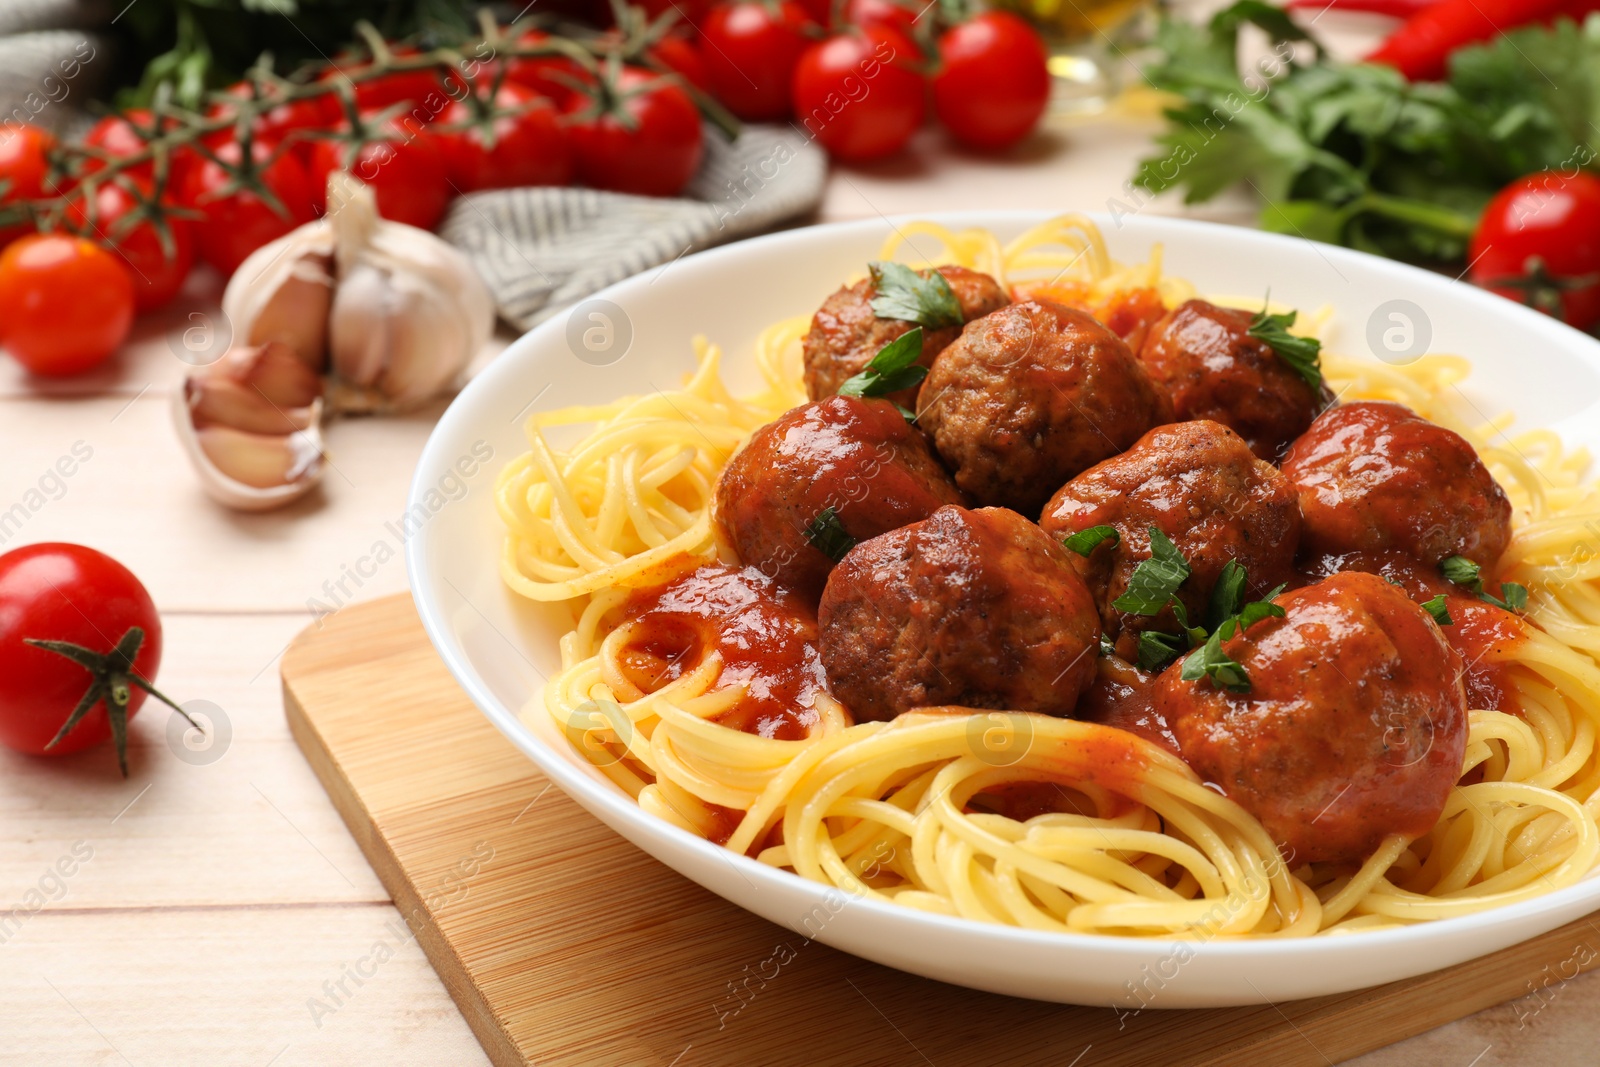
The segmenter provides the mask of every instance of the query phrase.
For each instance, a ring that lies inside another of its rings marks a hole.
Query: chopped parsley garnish
[[[1139,636],[1137,663],[1141,670],[1153,673],[1161,671],[1175,660],[1188,645],[1183,637],[1158,631],[1142,631]]]
[[[1181,585],[1191,573],[1188,563],[1170,539],[1156,527],[1152,526],[1148,528],[1151,546],[1151,556],[1136,567],[1123,594],[1114,601],[1112,606],[1117,610],[1130,614],[1151,616],[1158,614],[1168,603]]]
[[[1087,558],[1103,543],[1109,541],[1114,548],[1120,541],[1120,534],[1112,525],[1099,525],[1075,533],[1062,540],[1065,547],[1083,557]]]
[[[805,532],[805,536],[812,546],[837,563],[858,543],[845,531],[834,507],[830,506],[819,512]]]
[[[1482,576],[1480,566],[1466,557],[1458,555],[1447,558],[1440,564],[1441,571],[1448,580],[1469,590],[1481,600],[1511,612],[1520,612],[1526,608],[1528,600],[1528,590],[1518,583],[1504,582],[1501,587],[1502,597],[1497,597],[1487,592]]]
[[[1222,643],[1268,617],[1285,617],[1285,610],[1271,601],[1285,590],[1284,584],[1273,589],[1261,600],[1245,603],[1248,576],[1244,567],[1232,559],[1223,568],[1212,591],[1203,625],[1195,625],[1177,592],[1192,571],[1186,559],[1166,535],[1150,527],[1152,558],[1139,564],[1129,582],[1128,590],[1112,604],[1118,611],[1150,617],[1169,607],[1183,632],[1176,634],[1148,630],[1139,634],[1137,661],[1140,669],[1153,672],[1165,669],[1187,650],[1191,650],[1183,663],[1182,678],[1193,681],[1208,676],[1216,686],[1238,694],[1250,691],[1250,681],[1245,669],[1222,650]]]
[[[928,271],[926,276],[900,263],[889,260],[868,264],[876,294],[869,302],[877,318],[914,322],[929,329],[961,326],[965,320],[960,304],[944,276],[935,270]]]
[[[1436,596],[1422,605],[1439,626],[1453,625],[1454,621],[1449,612],[1445,596],[1441,594]]]
[[[837,389],[838,395],[857,397],[881,397],[919,385],[928,373],[928,369],[916,363],[922,352],[923,331],[919,325],[883,346],[862,371],[848,379]],[[913,417],[902,408],[909,421]]]
[[[1265,306],[1251,321],[1248,330],[1249,335],[1265,343],[1315,391],[1320,391],[1323,385],[1320,355],[1321,343],[1317,339],[1298,336],[1288,332],[1298,318],[1295,310],[1284,314],[1269,314]]]

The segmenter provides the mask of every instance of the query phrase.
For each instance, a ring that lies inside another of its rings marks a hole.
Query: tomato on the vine
[[[155,116],[148,109],[131,109],[120,115],[108,116],[96,122],[84,136],[83,143],[115,158],[126,158],[144,151],[147,146],[146,133],[154,134],[156,127]],[[195,154],[186,146],[180,146],[171,152],[168,164],[168,188],[180,188],[188,168],[193,165]],[[149,179],[154,173],[154,160],[147,160],[124,169],[121,173]],[[160,127],[163,132],[175,129],[179,124],[176,119],[164,118]],[[99,162],[90,160],[85,169],[91,173],[101,169]]]
[[[1051,88],[1045,48],[1038,34],[1018,16],[993,10],[944,32],[939,41],[940,68],[932,80],[936,116],[957,139],[978,149],[997,150],[1018,142],[1036,127],[1047,106]]]
[[[99,551],[75,544],[45,543],[18,548],[0,557],[0,744],[30,755],[70,755],[114,738],[122,773],[127,776],[126,727],[150,694],[177,708],[151,685],[161,662],[163,641],[160,618],[146,589],[126,567]]]
[[[320,76],[323,81],[349,81],[353,83],[355,100],[359,110],[377,111],[402,103],[410,106],[407,115],[423,123],[432,121],[444,107],[447,100],[439,70],[398,71],[364,79],[359,76],[371,67],[367,62],[339,62]],[[418,54],[416,47],[401,46],[390,49],[393,55],[401,59]],[[340,113],[337,106],[328,116],[335,120]]]
[[[922,76],[905,65],[918,55],[912,42],[893,29],[880,25],[835,36],[810,47],[795,70],[794,99],[796,116],[814,138],[839,159],[856,162],[880,158],[900,150],[921,125],[925,114],[926,85]],[[867,86],[864,94],[854,95],[851,86]]]
[[[505,83],[495,94],[492,117],[482,119],[467,101],[453,101],[441,116],[440,126],[463,126],[459,131],[438,132],[452,182],[460,192],[528,186],[569,184],[573,172],[572,153],[556,111],[540,95],[513,83]]]
[[[593,90],[593,96],[575,95],[564,106],[579,177],[589,186],[637,195],[670,196],[677,194],[699,169],[704,149],[700,115],[686,92],[670,78],[641,68],[624,67],[614,81],[609,74]]]
[[[0,205],[43,197],[49,166],[48,153],[54,147],[55,139],[48,131],[30,124],[14,123],[0,123]],[[19,224],[12,226],[0,226],[0,248],[31,231],[31,226]]]
[[[845,0],[841,30],[849,27],[866,28],[872,26],[885,26],[898,32],[910,40],[914,39],[919,9],[894,0]]]
[[[140,198],[120,183],[109,182],[96,187],[92,213],[81,194],[75,195],[68,203],[67,217],[73,228],[110,248],[126,265],[134,287],[136,310],[142,314],[164,306],[176,296],[192,268],[195,257],[193,225],[187,218],[165,218],[170,247],[170,255],[155,224],[147,218],[129,217],[140,210]],[[131,179],[138,184],[141,196],[148,201],[150,191],[147,182]]]
[[[67,376],[87,371],[108,359],[125,340],[133,321],[135,304],[134,286],[127,269],[113,254],[87,239],[60,233],[39,233],[19,238],[0,253],[0,344],[32,373],[45,376]]]
[[[339,120],[341,111],[337,100],[331,93],[316,97],[273,103],[274,97],[269,91],[265,96],[265,102],[271,106],[256,118],[252,128],[257,137],[270,142],[283,142],[292,135],[326,128]],[[250,82],[238,82],[224,90],[228,95],[241,99],[250,99],[253,92]],[[234,115],[231,105],[219,102],[213,105],[208,113],[211,118]],[[213,146],[224,144],[235,135],[231,129],[208,137],[206,142]],[[302,151],[308,142],[298,141],[293,143],[297,151]]]
[[[346,121],[333,128],[337,138],[315,142],[310,155],[310,169],[317,205],[323,205],[329,173],[345,169],[372,188],[380,214],[386,219],[430,230],[440,221],[452,196],[445,158],[433,134],[395,119],[378,120],[371,114],[361,116],[363,129],[354,132]]]
[[[200,211],[204,215],[197,228],[199,255],[225,276],[230,276],[253,251],[313,219],[314,193],[306,169],[297,157],[264,140],[251,139],[250,166],[242,166],[243,150],[236,140],[214,149],[217,160],[205,159],[190,170],[180,195],[181,202]],[[278,201],[276,207],[229,168],[248,174]]]
[[[1469,249],[1472,282],[1504,296],[1556,316],[1577,329],[1586,330],[1600,322],[1600,178],[1587,172],[1565,173],[1552,171],[1521,177],[1497,194],[1484,211]]]
[[[553,54],[544,56],[515,57],[508,62],[505,78],[546,97],[560,108],[574,93],[577,85],[592,83],[592,79],[576,60],[566,55]],[[530,30],[517,37],[516,47],[531,48],[547,44],[554,39],[552,35],[538,30]],[[485,79],[492,82],[493,69],[487,69]]]
[[[701,90],[710,91],[709,78],[705,60],[700,50],[687,38],[674,32],[662,37],[647,49],[647,56],[677,73],[690,84]]]
[[[734,0],[716,5],[708,14],[701,27],[706,74],[712,93],[739,118],[751,121],[774,121],[786,118],[790,113],[792,85],[795,68],[810,43],[816,24],[804,8],[792,0]]]

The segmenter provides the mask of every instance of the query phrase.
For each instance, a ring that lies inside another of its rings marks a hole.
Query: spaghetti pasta
[[[527,425],[530,449],[501,472],[496,495],[508,532],[500,570],[509,586],[531,599],[578,601],[577,626],[561,640],[562,668],[524,713],[553,716],[575,746],[651,814],[775,866],[846,891],[937,913],[1046,931],[1188,938],[1324,936],[1441,919],[1521,900],[1577,882],[1600,860],[1600,487],[1588,477],[1589,457],[1545,430],[1511,433],[1508,420],[1482,418],[1458,388],[1471,369],[1463,358],[1433,355],[1404,368],[1325,355],[1324,374],[1342,398],[1392,399],[1467,437],[1511,498],[1515,521],[1501,572],[1533,590],[1520,636],[1485,648],[1479,666],[1498,671],[1518,711],[1471,710],[1463,772],[1435,828],[1415,841],[1392,835],[1358,868],[1285,859],[1256,818],[1205,783],[1173,752],[1120,729],[1026,713],[931,709],[858,725],[826,692],[817,695],[813,726],[798,741],[753,735],[718,723],[746,694],[722,679],[723,662],[714,647],[652,692],[637,686],[622,662],[631,642],[629,591],[659,582],[717,554],[709,508],[719,468],[754,429],[803,400],[797,354],[808,320],[797,317],[771,326],[756,347],[766,389],[749,398],[732,397],[719,380],[720,351],[697,338],[698,369],[680,391],[533,416]],[[1168,307],[1196,295],[1192,284],[1162,273],[1159,248],[1144,264],[1116,264],[1092,221],[1064,215],[1003,244],[991,234],[921,223],[903,227],[882,251],[888,259],[916,236],[941,245],[929,262],[968,265],[1012,286],[1069,287],[1091,305],[1134,290],[1154,290]],[[1027,819],[998,814],[975,799],[1043,782],[1070,802]],[[548,445],[546,428],[592,421],[593,431],[567,451]],[[1308,333],[1327,329],[1326,313],[1301,320]]]

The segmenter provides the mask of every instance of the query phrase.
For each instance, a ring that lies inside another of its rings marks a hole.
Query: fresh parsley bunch
[[[1181,99],[1165,112],[1169,122],[1159,154],[1142,162],[1134,182],[1152,192],[1181,187],[1189,204],[1204,201],[1237,184],[1251,185],[1263,200],[1260,222],[1267,229],[1353,247],[1402,260],[1433,262],[1460,260],[1485,205],[1498,190],[1517,177],[1547,169],[1573,170],[1594,161],[1600,138],[1600,17],[1580,28],[1569,21],[1523,29],[1454,55],[1448,82],[1411,84],[1385,65],[1335,63],[1316,49],[1310,62],[1275,63],[1242,78],[1238,68],[1237,32],[1247,23],[1262,27],[1277,43],[1309,39],[1282,12],[1256,0],[1241,0],[1202,26],[1169,16],[1157,31],[1157,60],[1144,70],[1150,84]]]

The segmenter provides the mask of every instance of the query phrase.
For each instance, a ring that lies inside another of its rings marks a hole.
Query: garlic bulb
[[[329,351],[334,382],[332,398],[338,410],[402,410],[416,406],[447,389],[489,337],[495,312],[486,287],[460,252],[426,231],[380,219],[371,189],[347,174],[335,173],[329,183],[330,220],[334,231],[338,283],[333,298],[329,329]]]
[[[322,414],[398,411],[417,406],[450,388],[491,334],[495,315],[490,294],[463,255],[429,232],[380,218],[372,190],[345,172],[335,172],[328,181],[329,214],[257,250],[242,263],[227,286],[222,305],[236,345],[216,365],[193,372],[178,393],[175,409],[179,433],[208,493],[226,505],[251,511],[279,506],[304,494],[320,480],[323,470]]]
[[[206,491],[222,504],[242,510],[264,510],[280,506],[305,494],[318,483],[323,473],[322,380],[291,347],[278,341],[258,346],[231,349],[223,359],[188,378],[175,396],[174,414],[179,436],[197,470]]]
[[[238,343],[252,345],[277,340],[294,348],[311,367],[331,371],[328,405],[336,413],[400,411],[418,406],[450,387],[491,334],[495,311],[489,292],[462,253],[429,232],[380,218],[372,189],[346,172],[331,173],[327,192],[328,214],[257,250],[244,261],[229,284],[222,304]]]

